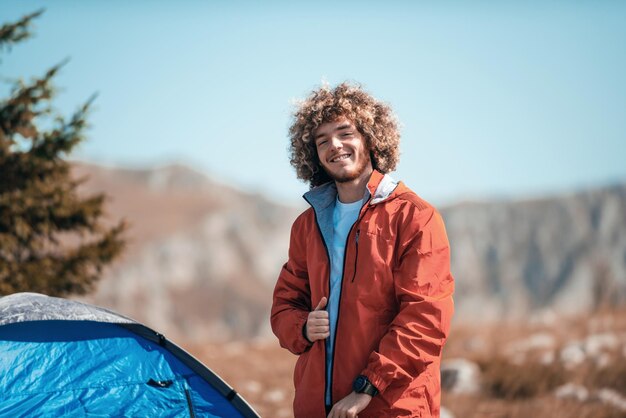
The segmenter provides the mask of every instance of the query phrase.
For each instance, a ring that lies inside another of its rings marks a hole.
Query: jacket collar
[[[388,199],[392,194],[398,185],[398,182],[394,180],[389,174],[383,174],[376,170],[375,169],[368,183],[368,189],[371,196],[370,205],[376,204]]]
[[[376,195],[376,191],[377,189],[384,177],[384,175],[377,170],[373,170],[367,185],[367,189],[372,197]]]
[[[304,198],[312,207],[314,211],[317,223],[324,241],[328,249],[328,243],[332,243],[334,234],[333,225],[333,215],[337,194],[337,190],[334,181],[331,181],[315,188],[304,194]],[[367,201],[371,205],[378,203],[390,197],[398,184],[389,176],[374,170],[368,182],[365,194],[362,199],[362,203],[361,214]]]
[[[377,204],[389,198],[392,194],[398,184],[390,175],[380,173],[378,170],[373,170],[367,185],[365,196],[363,198],[363,204],[369,200],[371,195],[370,204]],[[324,209],[334,204],[337,194],[336,184],[332,181],[313,188],[302,196],[314,209],[319,210]]]

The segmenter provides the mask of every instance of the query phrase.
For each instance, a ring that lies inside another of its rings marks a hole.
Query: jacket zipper
[[[335,361],[335,355],[337,351],[336,338],[339,322],[340,315],[341,301],[343,294],[343,288],[339,296],[337,311],[337,319],[334,332],[333,338],[334,348],[333,346],[332,360],[330,370],[330,375],[329,390],[331,403],[331,407],[333,404],[332,383]],[[346,239],[346,245],[344,251],[344,260],[342,272],[342,279],[341,286],[343,287],[343,275],[345,271],[347,250],[350,236],[354,227],[359,221],[359,218],[351,228]]]
[[[355,257],[353,274],[351,282],[353,283],[355,279],[356,275],[357,268],[358,254],[358,244],[360,233],[360,228],[356,230],[355,245]]]
[[[333,337],[334,346],[332,355],[332,359],[330,372],[330,376],[329,389],[330,393],[331,405],[333,405],[332,383],[335,361],[335,357],[337,350],[337,342],[336,337],[339,326],[341,302],[342,297],[344,292],[343,293],[343,287],[339,297],[337,312],[337,320]],[[350,235],[355,226],[358,225],[368,208],[369,203],[371,199],[371,195],[367,202],[363,206],[365,209],[359,215],[357,219],[351,228],[348,234],[346,241],[346,245],[344,251],[344,260],[342,274],[342,288],[343,286],[343,275],[345,272],[346,262],[346,258],[349,240]],[[358,236],[360,233],[360,228],[357,228],[356,241],[358,251]],[[330,279],[329,281],[329,288],[330,286]],[[358,253],[354,256],[358,255]]]
[[[322,242],[326,251],[328,262],[328,294],[330,297],[331,267],[331,261],[330,254],[319,223],[317,213],[314,209],[313,211],[316,223],[320,236]],[[327,387],[329,383],[327,378],[326,367],[326,358],[328,354],[326,347],[326,343],[323,344],[324,350],[324,362],[323,360],[324,368],[324,386],[323,401],[325,406],[325,404]],[[313,207],[313,206],[309,200],[305,198],[306,201]],[[332,403],[332,391],[331,393],[331,405]],[[333,358],[334,361],[334,355]],[[331,376],[332,379],[332,373]]]
[[[335,344],[333,349],[330,373],[331,381],[329,382],[327,378],[327,374],[325,369],[324,376],[325,381],[323,398],[325,403],[327,388],[330,394],[331,406],[333,405],[332,384],[332,379],[334,370],[335,358],[335,354],[337,351],[336,340],[336,336],[339,325],[341,302],[343,292],[343,288],[339,298],[337,312],[337,321],[333,338]],[[331,273],[331,261],[330,254],[319,223],[317,212],[313,210],[316,223],[322,242],[326,251],[328,262],[328,267],[329,271],[328,276],[328,295],[330,295]],[[345,271],[347,248],[349,241],[349,237],[355,225],[358,224],[367,210],[367,206],[371,200],[371,196],[363,206],[365,208],[352,226],[348,234],[346,241],[346,246],[344,250],[344,263],[342,273],[342,278]],[[325,342],[324,345],[324,366],[326,363],[327,351]],[[360,233],[360,229],[357,229],[356,243],[358,252],[358,236]],[[305,196],[305,200],[313,207],[310,201]]]

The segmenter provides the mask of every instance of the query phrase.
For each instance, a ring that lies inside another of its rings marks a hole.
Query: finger
[[[329,327],[317,326],[313,326],[309,328],[309,333],[317,334],[329,332]]]
[[[329,327],[327,326],[319,326],[317,327],[313,327],[311,330],[312,332],[317,333],[328,333],[329,331]]]
[[[331,332],[330,331],[329,327],[312,327],[308,329],[308,333],[312,335],[327,335]]]
[[[333,407],[330,412],[327,418],[336,418],[335,409],[334,407]]]
[[[320,311],[312,311],[309,313],[309,317],[318,318],[328,318],[329,316],[327,311],[323,310],[318,310]]]
[[[310,326],[329,326],[329,320],[325,318],[313,318],[309,319]]]
[[[322,319],[328,319],[329,317],[329,313],[325,310],[322,310],[318,311],[313,311],[314,317]]]
[[[323,311],[312,311],[309,315],[308,320],[313,320],[315,321],[322,320],[327,322],[329,320],[328,313],[329,312]]]
[[[312,341],[316,340],[325,339],[329,337],[329,332],[325,332],[327,333],[310,333],[310,338],[308,338]]]
[[[308,319],[309,326],[313,326],[316,327],[321,325],[325,326],[329,326],[330,324],[330,322],[325,318],[317,318],[313,317]]]
[[[324,309],[326,307],[327,303],[327,299],[326,297],[322,297],[322,298],[315,309],[315,311],[319,311]]]

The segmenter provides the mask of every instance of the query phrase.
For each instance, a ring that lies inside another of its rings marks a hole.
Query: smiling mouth
[[[350,154],[343,154],[338,156],[337,156],[331,159],[330,160],[331,163],[342,161],[350,157],[352,155]]]

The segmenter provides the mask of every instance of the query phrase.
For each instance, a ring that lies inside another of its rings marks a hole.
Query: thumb
[[[315,311],[322,310],[326,307],[327,303],[327,299],[326,297],[322,297],[322,298],[315,309]]]

